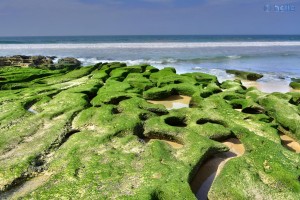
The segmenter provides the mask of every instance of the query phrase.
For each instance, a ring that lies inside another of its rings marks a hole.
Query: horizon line
[[[300,34],[123,34],[125,35],[121,34],[100,35],[102,34],[98,35],[90,34],[92,35],[36,35],[10,36],[0,36],[0,38],[19,37],[100,37],[98,36],[103,37],[122,36],[300,36]]]

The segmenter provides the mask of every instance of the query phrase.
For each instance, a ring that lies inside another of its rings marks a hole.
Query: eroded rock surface
[[[175,68],[167,68],[160,70],[148,65],[128,66],[123,63],[98,63],[98,65],[78,68],[65,68],[57,70],[6,67],[0,68],[0,186],[0,198],[49,199],[196,199],[192,190],[190,184],[199,168],[210,158],[230,150],[222,141],[231,138],[237,138],[244,147],[244,154],[229,160],[222,166],[208,193],[208,199],[300,199],[300,158],[298,153],[283,146],[280,137],[281,132],[288,135],[296,142],[300,141],[299,131],[300,95],[296,92],[283,94],[279,93],[266,94],[254,88],[246,89],[239,80],[219,83],[215,76],[201,73],[176,74]],[[188,107],[169,110],[157,100],[181,95],[190,97]],[[28,108],[34,108],[35,113],[28,112]],[[150,102],[154,100],[157,105]]]
[[[51,56],[30,56],[20,55],[16,55],[14,56],[0,57],[0,67],[14,66],[17,67],[32,67],[44,69],[62,69],[64,68],[73,69],[77,68],[81,66],[81,62],[75,58],[69,57],[59,59],[57,64],[54,64],[53,60],[57,57]]]
[[[7,66],[18,66],[29,67],[27,66],[35,67],[40,66],[49,67],[53,65],[53,60],[55,57],[37,56],[33,56],[15,55],[17,56],[5,57],[0,57],[0,67]]]

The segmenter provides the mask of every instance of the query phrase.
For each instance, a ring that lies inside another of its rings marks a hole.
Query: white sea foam
[[[59,57],[55,57],[57,58],[54,58],[53,62],[56,63],[58,63]]]
[[[175,63],[178,61],[175,59],[170,58],[168,59],[156,60],[146,59],[128,60],[108,60],[104,59],[90,58],[78,58],[78,60],[82,62],[83,65],[88,65],[95,64],[100,62],[104,63],[117,62],[125,63],[128,65],[136,65],[143,64],[158,65],[156,64],[162,65],[171,63]]]
[[[229,55],[231,56],[226,56],[230,59],[238,59],[242,57],[238,55]]]
[[[286,46],[300,46],[300,42],[294,42],[284,41],[282,42],[191,42],[189,43],[177,42],[151,43],[93,43],[71,44],[66,44],[62,43],[58,44],[0,44],[0,50],[21,49],[115,49],[113,48],[120,49],[150,49],[155,48],[159,49],[164,48],[204,48],[227,47],[263,47]]]
[[[227,80],[232,80],[236,77],[235,76],[231,74],[227,74],[224,67],[224,69],[204,66],[196,66],[192,64],[187,61],[187,63],[178,62],[178,60],[176,59],[171,58],[154,60],[148,59],[125,60],[111,60],[95,58],[96,57],[90,58],[84,58],[82,57],[77,59],[81,61],[83,65],[84,66],[97,64],[95,63],[105,63],[118,62],[125,63],[129,66],[131,65],[148,64],[152,65],[160,69],[161,69],[169,65],[175,67],[177,71],[179,74],[191,72],[197,72],[197,71],[206,73],[214,75],[218,77],[220,82]],[[282,81],[282,77],[280,79],[277,73],[272,74],[272,73],[265,72],[262,81]],[[281,76],[285,79],[288,77],[286,73],[280,73]],[[255,69],[246,69],[244,70],[255,71]],[[234,60],[238,58],[235,58],[240,56],[234,56]]]

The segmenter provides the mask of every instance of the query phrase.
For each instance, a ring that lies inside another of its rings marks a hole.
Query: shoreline
[[[218,80],[221,82],[228,80],[232,80],[236,79],[241,80],[244,86],[248,88],[253,86],[263,92],[269,93],[276,92],[284,92],[282,93],[291,92],[299,92],[300,90],[293,89],[289,85],[291,82],[291,78],[279,79],[278,77],[282,74],[278,73],[276,78],[276,76],[271,76],[268,74],[260,74],[256,72],[249,72],[241,70],[215,69],[210,70],[200,67],[194,67],[190,69],[187,66],[185,70],[181,67],[178,66],[174,68],[181,74],[191,73],[196,72],[206,73],[217,76]],[[50,68],[54,69],[56,68],[58,69],[65,64],[69,65],[74,68],[79,67],[86,67],[81,65],[84,64],[85,60],[80,58],[67,57],[61,58],[53,56],[29,56],[15,55],[17,56],[5,57],[0,57],[0,67],[4,67],[7,63],[12,66],[16,65],[22,67],[34,66],[35,67],[43,66],[44,69]],[[242,78],[237,75],[226,72],[229,71],[233,71],[245,73],[244,77],[248,73],[252,74],[256,76],[262,76],[256,80],[249,80]],[[112,61],[106,60],[105,63],[115,63],[118,61]],[[167,66],[164,64],[163,66],[161,63],[159,69],[163,69]],[[138,62],[134,64],[139,64],[144,63],[140,60],[137,60]],[[170,59],[170,65],[175,60]],[[97,64],[95,59],[92,63]],[[299,77],[293,77],[296,79]]]
[[[241,80],[243,85],[248,88],[250,87],[254,87],[263,92],[268,93],[279,92],[283,93],[292,92],[300,92],[300,90],[297,90],[290,87],[288,82],[284,81],[279,82],[277,81],[271,81],[271,80],[267,82],[265,80],[264,82],[257,80],[259,81],[255,81]]]

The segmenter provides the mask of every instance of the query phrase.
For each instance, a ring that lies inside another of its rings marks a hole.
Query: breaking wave
[[[138,59],[134,60],[134,59],[130,60],[112,59],[90,58],[78,58],[83,64],[88,65],[95,64],[100,62],[104,63],[108,62],[122,62],[127,64],[130,65],[147,64],[154,65],[161,64],[159,65],[178,64],[176,63],[181,64],[187,63],[194,64],[199,64],[207,62],[221,62],[235,60],[250,59],[254,58],[275,57],[279,57],[296,56],[293,54],[283,54],[280,53],[276,54],[268,54],[260,55],[256,54],[250,55],[237,55],[217,56],[213,56],[194,58],[187,59],[177,58],[168,58],[146,59]]]

